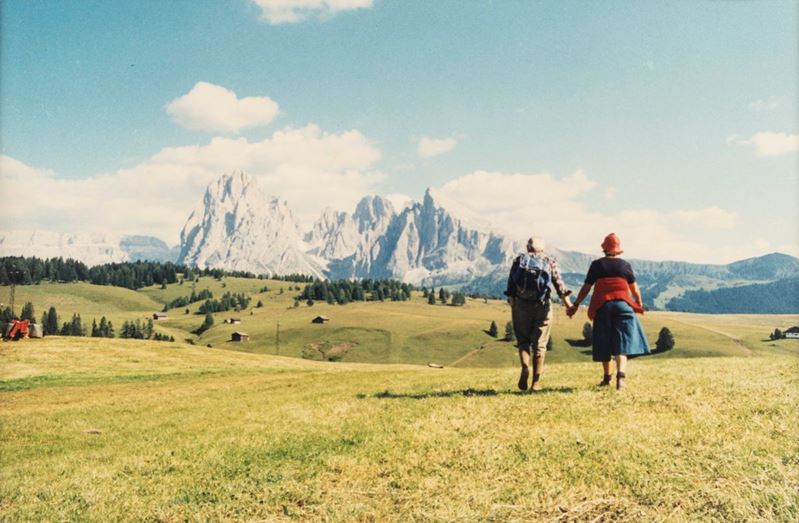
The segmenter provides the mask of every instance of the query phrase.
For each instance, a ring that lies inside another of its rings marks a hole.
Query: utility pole
[[[277,320],[276,325],[276,335],[275,339],[276,355],[279,355],[280,341],[280,324],[279,320]]]
[[[10,299],[11,315],[13,319],[15,316],[14,310],[15,306],[15,289],[17,281],[17,276],[22,273],[18,269],[13,269],[8,271],[8,275],[10,280]]]

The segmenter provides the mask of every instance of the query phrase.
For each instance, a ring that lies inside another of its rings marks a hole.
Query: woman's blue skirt
[[[632,308],[625,300],[613,300],[605,303],[597,312],[593,322],[593,334],[592,356],[594,361],[610,361],[615,355],[638,355],[650,353],[649,346],[640,322]]]

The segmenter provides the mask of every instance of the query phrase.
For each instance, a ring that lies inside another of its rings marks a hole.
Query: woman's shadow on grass
[[[434,391],[414,393],[397,393],[386,390],[369,395],[361,393],[355,396],[359,399],[364,399],[368,397],[380,399],[417,399],[446,398],[459,396],[470,397],[487,397],[505,395],[532,395],[529,391],[485,389],[477,389],[470,388],[466,389],[462,389],[443,391]],[[534,393],[534,395],[561,394],[567,394],[575,391],[574,387],[550,387]]]

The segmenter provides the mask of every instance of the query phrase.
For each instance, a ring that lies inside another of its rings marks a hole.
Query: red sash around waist
[[[589,319],[593,320],[597,311],[608,301],[617,300],[622,300],[628,303],[633,309],[637,313],[643,314],[643,310],[633,299],[631,294],[630,287],[626,279],[621,277],[606,277],[597,279],[594,288],[588,311]]]

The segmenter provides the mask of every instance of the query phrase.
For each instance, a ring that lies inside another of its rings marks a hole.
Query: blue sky
[[[313,8],[295,9],[292,0],[47,2],[7,0],[2,3],[0,75],[0,190],[10,195],[27,185],[47,189],[47,195],[10,203],[0,228],[154,234],[172,243],[210,178],[239,167],[256,176],[267,192],[284,197],[306,227],[326,205],[347,210],[366,193],[418,198],[431,186],[438,196],[518,237],[541,233],[559,247],[594,252],[604,233],[618,232],[630,257],[719,262],[776,251],[799,254],[798,5],[794,2],[600,2],[312,0]]]

